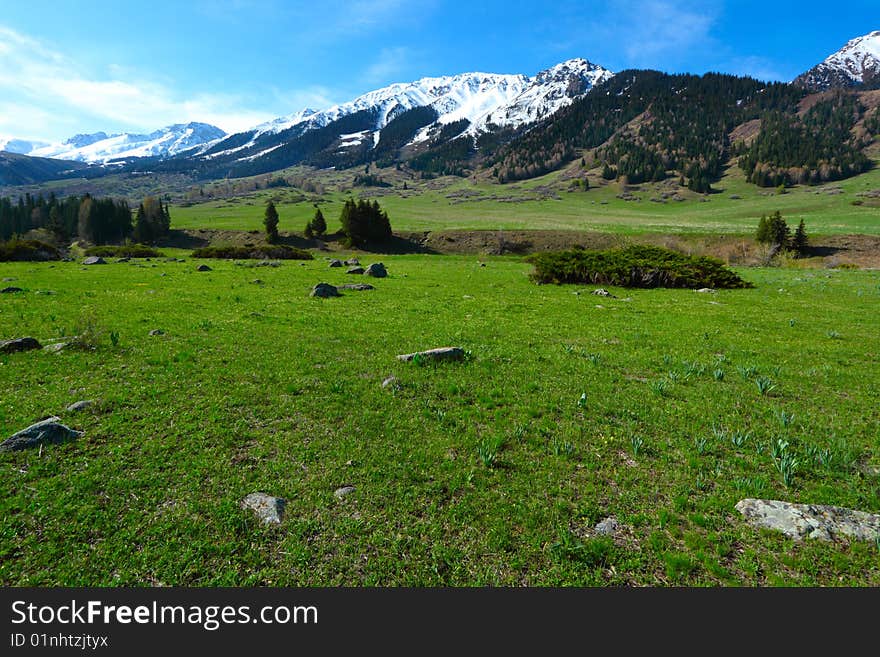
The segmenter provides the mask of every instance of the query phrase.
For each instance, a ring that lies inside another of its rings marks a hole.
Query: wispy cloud
[[[409,68],[413,59],[413,52],[408,48],[404,47],[382,48],[377,58],[364,72],[363,81],[369,84],[381,84],[390,82]]]
[[[69,136],[73,126],[80,130],[89,125],[97,129],[124,129],[147,131],[175,122],[202,121],[213,123],[230,132],[239,131],[274,117],[270,112],[249,109],[242,98],[233,94],[203,94],[192,97],[181,95],[167,85],[122,68],[110,66],[103,72],[89,71],[79,63],[35,39],[0,25],[0,96],[5,100],[0,106],[0,133],[25,138],[56,140]]]

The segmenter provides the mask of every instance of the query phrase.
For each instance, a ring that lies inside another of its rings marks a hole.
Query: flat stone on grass
[[[80,400],[69,405],[66,409],[66,411],[71,412],[77,412],[82,411],[90,407],[94,404],[94,400]]]
[[[82,263],[84,265],[102,265],[107,264],[105,260],[101,257],[95,256],[91,256],[84,259]]]
[[[880,540],[880,515],[840,507],[821,505],[795,504],[783,501],[754,499],[748,498],[737,503],[735,507],[751,526],[776,530],[793,539],[800,540],[805,538],[831,541],[841,536],[862,541],[873,541]]]
[[[260,492],[256,492],[248,495],[241,501],[241,508],[246,509],[251,509],[264,524],[280,524],[283,518],[286,505],[286,500]]]
[[[34,350],[42,348],[41,344],[33,337],[23,337],[5,341],[0,341],[0,353],[5,353],[7,354]]]
[[[465,351],[458,347],[442,347],[414,353],[398,355],[396,359],[406,362],[410,362],[417,359],[422,360],[463,360],[465,355]]]
[[[23,289],[18,287],[12,286],[8,286],[0,290],[0,294],[6,294],[23,292]]]
[[[327,283],[318,283],[313,288],[310,294],[311,297],[324,298],[339,297],[340,295],[336,287]]]
[[[338,499],[342,499],[354,492],[355,492],[356,488],[350,485],[346,485],[339,488],[334,491],[334,496]]]
[[[18,432],[0,444],[0,451],[17,451],[34,447],[45,444],[55,444],[73,440],[82,436],[83,432],[71,429],[60,423],[60,418],[53,416],[32,425]]]

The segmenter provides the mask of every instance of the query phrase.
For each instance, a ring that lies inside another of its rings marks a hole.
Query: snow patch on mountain
[[[148,134],[137,134],[127,133],[107,135],[103,132],[77,135],[60,144],[42,145],[26,154],[33,156],[72,160],[90,163],[106,163],[110,161],[138,157],[168,157],[197,147],[215,143],[226,137],[226,133],[219,128],[205,123],[192,122],[185,124],[177,124],[165,127]]]
[[[875,31],[851,40],[841,49],[828,57],[821,63],[795,79],[793,83],[815,91],[823,91],[831,88],[848,87],[872,83],[880,80],[880,31]]]

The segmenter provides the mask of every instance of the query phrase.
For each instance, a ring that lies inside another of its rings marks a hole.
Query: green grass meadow
[[[375,194],[390,218],[395,231],[423,231],[450,229],[477,230],[592,230],[624,234],[645,233],[684,233],[753,234],[759,217],[779,210],[793,227],[803,218],[810,233],[880,235],[880,200],[859,195],[880,189],[880,166],[852,179],[815,187],[797,186],[780,195],[773,189],[763,189],[747,183],[738,168],[732,167],[714,187],[717,192],[703,197],[670,185],[646,184],[637,186],[630,201],[617,197],[624,191],[619,183],[604,184],[591,172],[592,187],[587,191],[569,191],[570,185],[563,176],[571,172],[555,172],[530,181],[506,185],[450,177],[429,183],[409,181],[410,191],[403,191],[399,180],[390,191],[350,187],[350,175],[323,173],[326,193],[303,200],[303,194],[291,187],[262,190],[232,198],[171,208],[173,228],[236,230],[261,230],[265,204],[271,197],[278,207],[281,231],[301,232],[314,213],[313,200],[319,199],[331,233],[339,228],[338,217],[346,197]],[[670,191],[678,193],[685,201],[651,201]],[[549,190],[557,196],[546,198],[539,190]],[[378,174],[393,180],[393,171]]]
[[[0,455],[0,583],[33,586],[336,586],[569,586],[833,586],[880,585],[880,544],[799,542],[748,526],[733,506],[747,496],[880,511],[880,275],[878,270],[738,269],[756,288],[703,294],[688,290],[611,290],[618,299],[594,297],[588,287],[537,285],[529,280],[530,267],[517,257],[361,256],[362,263],[384,261],[390,276],[373,282],[377,289],[325,300],[308,298],[314,283],[362,282],[321,259],[258,268],[211,260],[212,272],[197,273],[194,260],[82,267],[79,263],[8,263],[0,271],[25,292],[0,296],[0,338],[70,336],[89,323],[98,337],[96,350],[0,355],[0,438],[53,413],[85,435],[75,442]],[[257,490],[288,500],[283,524],[265,527],[238,503]],[[469,352],[466,361],[433,364],[401,363],[395,355],[440,346],[461,346]],[[867,233],[880,233],[876,212],[840,203],[840,220]],[[176,225],[216,227],[201,205],[173,210]],[[712,213],[678,217],[672,204],[655,207],[660,221],[714,224]],[[394,229],[417,227],[435,216],[426,196],[423,215],[392,214]],[[718,222],[744,228],[754,217],[727,201]],[[612,514],[622,526],[614,538],[593,535],[592,526]],[[775,455],[782,449],[798,462],[784,480]],[[82,398],[99,402],[78,414],[64,409]],[[796,193],[767,199],[798,205]],[[344,484],[356,490],[341,500],[333,493]],[[822,229],[832,232],[839,216],[831,214]],[[565,209],[575,201],[545,201]],[[380,385],[393,374],[399,386]]]

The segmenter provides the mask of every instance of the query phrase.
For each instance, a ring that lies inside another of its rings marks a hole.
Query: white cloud
[[[215,124],[228,132],[241,131],[275,117],[270,111],[249,109],[243,98],[233,94],[202,94],[191,98],[175,92],[167,83],[160,83],[128,69],[111,65],[101,74],[87,70],[80,64],[36,40],[0,25],[0,96],[5,102],[0,103],[0,133],[26,138],[58,141],[70,136],[72,132],[129,130],[147,132],[172,123],[199,121]],[[308,90],[300,94],[313,100],[322,98]],[[288,92],[289,96],[296,97],[298,92]]]

